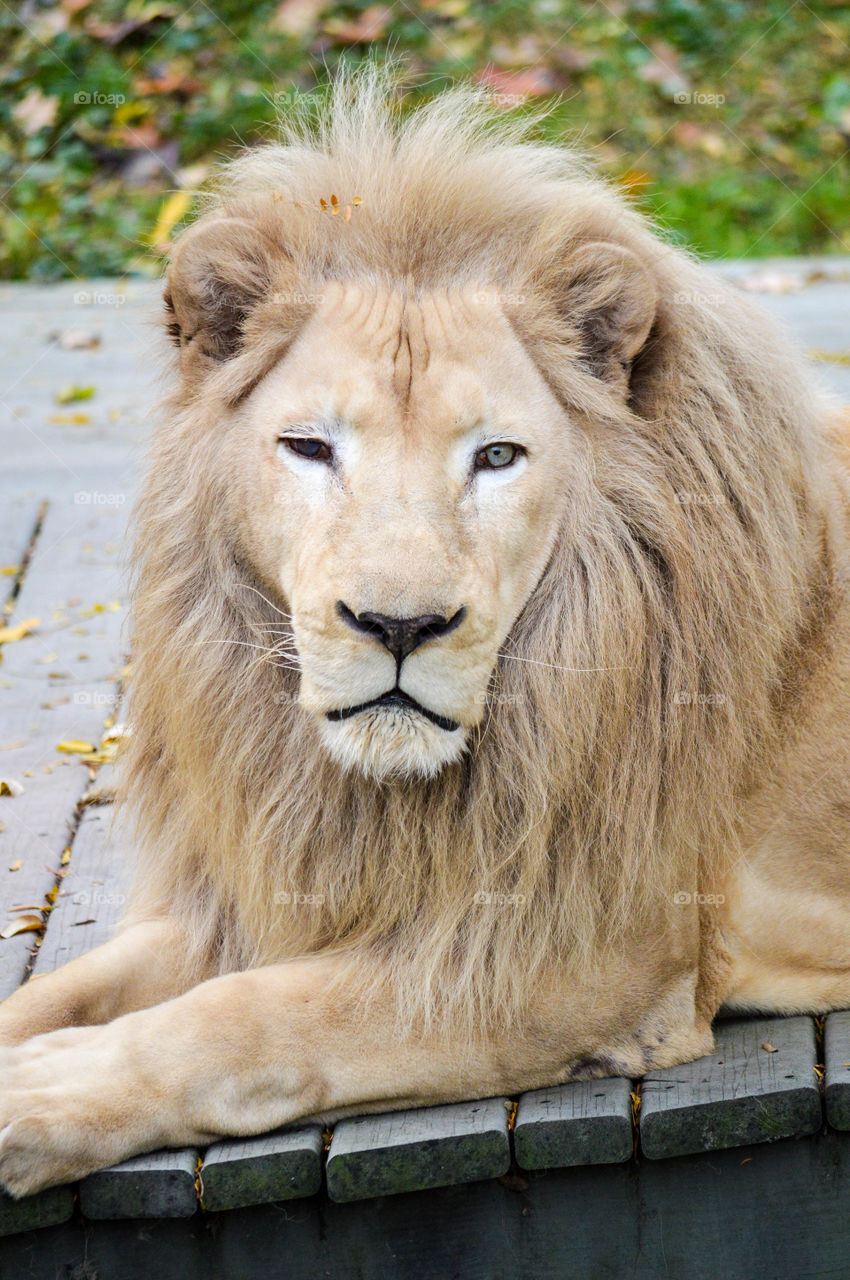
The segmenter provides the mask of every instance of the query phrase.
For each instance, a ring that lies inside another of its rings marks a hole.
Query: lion
[[[16,1197],[151,1149],[255,1134],[292,1122],[521,1092],[578,1078],[640,1074],[708,1054],[717,1011],[821,1012],[850,1003],[850,536],[846,444],[801,357],[756,306],[674,244],[570,148],[542,142],[467,86],[455,87],[412,111],[399,109],[391,75],[371,67],[340,79],[327,105],[283,121],[281,137],[233,160],[201,215],[176,240],[163,297],[177,365],[134,521],[132,725],[118,798],[134,825],[140,868],[129,910],[113,940],[13,994],[0,1009],[0,1182]]]

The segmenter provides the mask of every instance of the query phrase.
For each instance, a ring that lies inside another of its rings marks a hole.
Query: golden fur
[[[669,244],[571,151],[534,143],[472,90],[451,91],[410,115],[396,109],[392,76],[371,67],[338,83],[326,112],[284,123],[282,140],[241,157],[174,251],[166,294],[169,329],[179,348],[177,389],[166,404],[135,522],[134,679],[120,799],[135,819],[141,865],[130,912],[115,938],[17,991],[0,1006],[0,1184],[17,1197],[163,1145],[205,1145],[218,1136],[256,1134],[291,1122],[523,1092],[586,1076],[636,1076],[710,1053],[717,1008],[821,1011],[850,1004],[850,545],[847,440],[795,354],[749,301]],[[411,627],[416,644],[399,657],[374,619]],[[480,457],[508,446],[509,471]],[[322,212],[332,193],[353,216]],[[292,440],[319,447],[322,459],[309,461]]]
[[[831,582],[824,542],[830,487],[822,410],[796,358],[744,297],[659,238],[646,220],[570,151],[523,140],[524,123],[505,119],[470,89],[448,92],[410,116],[398,111],[383,74],[371,70],[354,88],[344,80],[319,118],[283,121],[281,139],[231,164],[203,219],[238,218],[261,247],[246,255],[243,237],[219,220],[215,269],[197,306],[218,309],[224,335],[239,321],[240,348],[222,363],[215,330],[200,335],[181,350],[183,381],[166,408],[136,520],[133,732],[122,795],[135,814],[142,865],[131,920],[175,912],[190,930],[187,969],[228,971],[315,952],[374,949],[397,973],[403,1012],[450,1013],[473,1022],[516,1018],[535,984],[553,967],[580,974],[611,949],[662,946],[677,891],[715,893],[736,854],[739,801],[762,777],[797,705],[790,693],[816,617],[829,617]],[[504,309],[553,391],[587,427],[584,481],[546,569],[501,651],[485,719],[467,755],[430,780],[371,780],[339,768],[324,752],[312,718],[297,704],[298,666],[284,638],[277,663],[256,653],[288,609],[243,553],[238,502],[215,464],[218,420],[283,355],[327,280],[365,280],[400,285],[412,277],[418,289],[484,280],[508,299]],[[630,373],[629,406],[597,374],[586,338],[559,305],[559,265],[587,240],[614,242],[639,256],[658,292],[655,324]],[[364,200],[348,222],[320,211],[332,193]],[[285,894],[322,894],[321,909],[287,910]],[[480,892],[508,897],[510,911],[475,910]]]

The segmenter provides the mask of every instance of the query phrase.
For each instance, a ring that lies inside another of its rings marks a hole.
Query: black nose
[[[443,636],[460,625],[466,611],[464,605],[449,619],[437,614],[429,614],[416,617],[394,617],[375,612],[367,611],[356,614],[343,601],[337,601],[337,613],[355,630],[372,635],[393,655],[399,668],[406,657],[427,640]]]

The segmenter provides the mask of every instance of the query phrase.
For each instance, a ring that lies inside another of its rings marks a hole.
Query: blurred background
[[[680,240],[709,257],[762,257],[850,252],[847,190],[850,171],[850,6],[833,2],[704,0],[413,0],[390,4],[299,0],[254,3],[196,0],[185,3],[26,0],[15,8],[0,4],[0,218],[0,278],[48,281],[71,277],[160,274],[162,256],[219,160],[272,134],[276,110],[299,93],[319,91],[336,65],[382,51],[403,55],[414,82],[411,101],[464,78],[489,88],[493,110],[527,110],[552,99],[554,108],[540,130],[551,139],[580,141],[600,166]]]

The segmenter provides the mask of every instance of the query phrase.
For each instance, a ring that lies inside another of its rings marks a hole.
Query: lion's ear
[[[275,260],[279,253],[268,238],[247,220],[229,217],[216,217],[195,224],[180,236],[173,251],[164,296],[167,329],[173,340],[190,355],[199,355],[218,362],[228,359],[239,351],[242,339],[242,325],[251,310],[270,290],[275,273]]]
[[[595,375],[620,384],[627,376],[629,366],[646,342],[656,315],[658,292],[652,276],[632,251],[612,243],[590,241],[574,251],[559,272],[557,305],[561,314],[579,333],[583,359]]]

